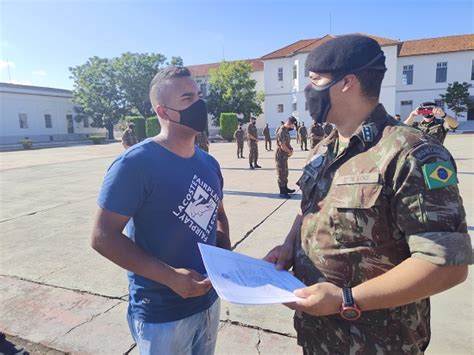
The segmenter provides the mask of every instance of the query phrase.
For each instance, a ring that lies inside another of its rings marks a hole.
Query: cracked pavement
[[[88,245],[97,194],[106,169],[117,154],[123,152],[120,143],[98,146],[83,146],[0,153],[0,183],[1,195],[0,224],[2,231],[0,238],[0,331],[66,353],[105,354],[137,354],[125,319],[127,304],[127,284],[125,272],[93,251]],[[285,237],[299,208],[300,197],[297,193],[291,201],[278,198],[274,165],[274,152],[266,152],[260,143],[260,163],[262,170],[248,170],[248,159],[235,159],[235,144],[211,144],[211,152],[220,162],[224,177],[225,207],[230,221],[232,246],[235,251],[256,257],[262,257]],[[222,301],[221,318],[216,354],[293,354],[302,352],[296,343],[291,310],[279,305],[252,307],[238,306]],[[433,341],[426,354],[469,352],[472,347],[472,280],[471,275],[465,284],[433,299]],[[458,161],[459,176],[471,233],[474,214],[474,171],[472,149],[466,149],[466,145],[472,144],[472,136],[468,135],[448,136],[448,146]],[[306,153],[295,147],[295,154],[290,160],[290,185],[294,186],[305,160]],[[457,314],[464,314],[462,325]]]

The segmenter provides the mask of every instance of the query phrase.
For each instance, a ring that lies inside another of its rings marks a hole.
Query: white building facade
[[[379,42],[386,58],[387,69],[382,85],[380,100],[390,115],[400,114],[403,119],[422,102],[429,101],[435,101],[444,108],[449,114],[454,115],[444,104],[439,95],[445,93],[449,83],[456,81],[474,84],[474,35],[462,35],[423,40],[400,42],[395,40],[374,36],[370,36]],[[304,67],[307,56],[311,51],[322,43],[334,37],[329,35],[318,39],[302,40],[261,57],[264,63],[265,113],[265,120],[271,128],[277,127],[291,115],[304,122],[307,126],[311,124],[312,120],[307,109],[304,93],[304,88],[309,82],[308,74]],[[474,114],[471,110],[458,118],[460,122],[468,120],[474,120]],[[474,88],[470,87],[470,95],[474,97]]]
[[[74,120],[75,113],[72,101],[72,92],[68,90],[0,83],[0,145],[17,144],[24,139],[29,139],[36,143],[73,141],[87,139],[93,134],[105,134],[105,130],[91,127],[88,117],[79,123]]]

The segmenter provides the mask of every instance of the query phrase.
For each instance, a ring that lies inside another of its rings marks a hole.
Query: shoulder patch
[[[445,187],[458,184],[458,181],[456,171],[450,161],[441,161],[437,162],[423,165],[422,168],[425,183],[428,189],[431,190]]]
[[[441,158],[442,160],[449,161],[451,157],[450,156],[446,149],[438,145],[433,144],[429,143],[425,143],[420,145],[413,150],[411,155],[416,159],[420,161],[424,161],[429,158],[434,157]]]

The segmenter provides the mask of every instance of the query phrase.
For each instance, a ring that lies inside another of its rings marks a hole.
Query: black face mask
[[[198,132],[203,132],[207,128],[208,124],[208,115],[206,103],[203,99],[199,99],[187,108],[183,110],[176,110],[169,107],[165,107],[180,114],[180,121],[176,123],[186,126]]]
[[[332,81],[328,84],[323,86],[316,86],[312,84],[307,85],[304,90],[305,94],[306,100],[310,114],[314,121],[321,124],[325,122],[330,109],[331,109],[331,102],[329,92],[330,87],[336,84],[341,78],[339,77]]]
[[[325,122],[328,114],[331,108],[331,103],[329,89],[347,75],[355,73],[365,69],[381,70],[386,71],[385,64],[375,65],[375,63],[385,56],[382,52],[365,65],[355,70],[341,74],[335,78],[329,83],[323,86],[318,86],[310,84],[305,87],[305,95],[310,114],[314,121],[321,124]]]
[[[434,118],[434,115],[430,114],[431,115],[423,115],[423,117],[432,120],[430,119]]]

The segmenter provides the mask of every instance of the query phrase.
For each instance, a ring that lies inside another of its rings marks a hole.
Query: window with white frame
[[[305,102],[305,111],[308,111],[308,104],[309,103]]]
[[[283,81],[283,68],[278,68],[278,81]]]
[[[284,105],[282,104],[278,104],[277,107],[277,112],[280,113],[284,112]]]
[[[309,69],[305,68],[304,73],[305,77],[309,77]]]
[[[293,102],[292,105],[292,109],[293,111],[297,111],[297,102]]]
[[[83,119],[83,126],[84,128],[88,128],[90,126],[89,117],[85,116]]]
[[[26,113],[19,113],[19,125],[21,129],[26,129],[28,128],[28,124],[27,115]]]
[[[447,62],[439,62],[438,64],[437,62],[436,73],[436,83],[443,83],[447,81]]]
[[[293,79],[296,80],[297,78],[297,65],[295,65],[297,64],[293,65]]]
[[[45,128],[52,128],[52,118],[50,114],[45,114],[44,116]]]
[[[474,80],[474,60],[472,60],[471,73],[471,80]]]
[[[413,83],[413,76],[414,66],[412,65],[405,65],[403,66],[402,81],[403,85],[412,85]]]

